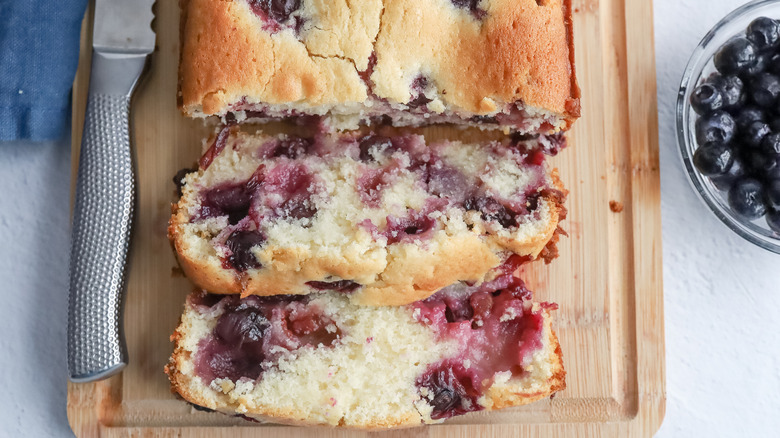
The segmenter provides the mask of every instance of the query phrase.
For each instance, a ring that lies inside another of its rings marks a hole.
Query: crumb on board
[[[610,208],[612,212],[617,213],[618,213],[622,212],[624,208],[623,204],[617,201],[613,200],[612,199],[609,203]]]

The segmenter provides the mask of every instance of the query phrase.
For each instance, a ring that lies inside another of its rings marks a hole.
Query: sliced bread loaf
[[[550,312],[556,305],[533,302],[522,281],[507,273],[481,286],[451,285],[424,301],[400,307],[373,307],[352,305],[344,292],[331,291],[303,296],[248,297],[241,300],[237,295],[213,295],[197,292],[188,298],[180,324],[171,338],[176,348],[166,369],[173,391],[195,406],[261,421],[303,425],[326,425],[374,429],[412,426],[438,422],[453,416],[480,410],[490,410],[520,405],[543,399],[566,387],[560,347],[551,325]]]
[[[457,281],[483,282],[490,271],[512,255],[552,257],[559,222],[565,215],[563,204],[565,192],[555,173],[544,165],[545,152],[555,152],[562,144],[562,137],[499,141],[474,144],[441,141],[427,144],[422,136],[408,134],[392,137],[359,133],[328,134],[312,138],[252,135],[225,127],[214,139],[200,161],[200,168],[177,178],[183,195],[174,208],[168,232],[184,272],[199,287],[214,293],[251,295],[304,294],[331,288],[349,292],[353,303],[373,305],[402,305],[423,299]]]

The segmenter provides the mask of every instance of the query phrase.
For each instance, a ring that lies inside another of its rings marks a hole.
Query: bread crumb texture
[[[243,379],[239,381],[216,379],[209,384],[196,374],[193,358],[197,356],[200,342],[212,332],[222,311],[200,311],[188,301],[180,324],[172,338],[175,342],[175,351],[166,369],[174,391],[191,403],[228,414],[239,413],[258,420],[289,424],[341,426],[368,429],[381,429],[441,422],[430,418],[432,407],[417,385],[417,381],[430,365],[456,355],[460,347],[453,342],[441,342],[430,327],[417,321],[410,306],[394,307],[370,307],[351,304],[341,293],[323,293],[312,299],[309,305],[316,306],[339,326],[342,336],[333,346],[306,346],[283,356],[275,367],[265,372],[259,381]],[[548,396],[564,387],[564,372],[557,340],[550,325],[550,315],[544,310],[543,346],[533,355],[532,362],[520,377],[508,372],[496,374],[491,385],[477,402],[481,407],[488,410],[528,403]]]

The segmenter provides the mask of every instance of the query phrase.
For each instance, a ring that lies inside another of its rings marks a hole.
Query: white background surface
[[[731,10],[745,2],[737,0],[655,0],[655,19],[661,156],[667,376],[667,415],[657,437],[777,437],[780,419],[780,257],[753,246],[725,229],[696,197],[686,180],[676,151],[673,106],[682,71],[692,50],[709,28]],[[0,436],[19,437],[72,436],[66,419],[66,332],[69,189],[70,180],[69,145],[66,141],[52,144],[0,143],[0,280],[3,301],[0,316]]]

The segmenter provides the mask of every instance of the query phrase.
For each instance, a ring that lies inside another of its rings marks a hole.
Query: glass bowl
[[[709,179],[698,172],[692,162],[694,152],[698,146],[695,139],[695,122],[698,116],[689,104],[690,95],[703,79],[716,71],[712,59],[714,55],[722,45],[735,36],[744,35],[747,27],[755,18],[765,16],[780,20],[780,0],[757,0],[749,3],[733,11],[713,27],[702,40],[694,51],[688,63],[681,82],[676,109],[677,139],[683,163],[687,171],[691,184],[700,197],[715,215],[730,229],[745,239],[765,249],[780,254],[780,234],[771,230],[763,217],[753,221],[749,221],[732,211],[727,202],[727,193],[717,189]]]

